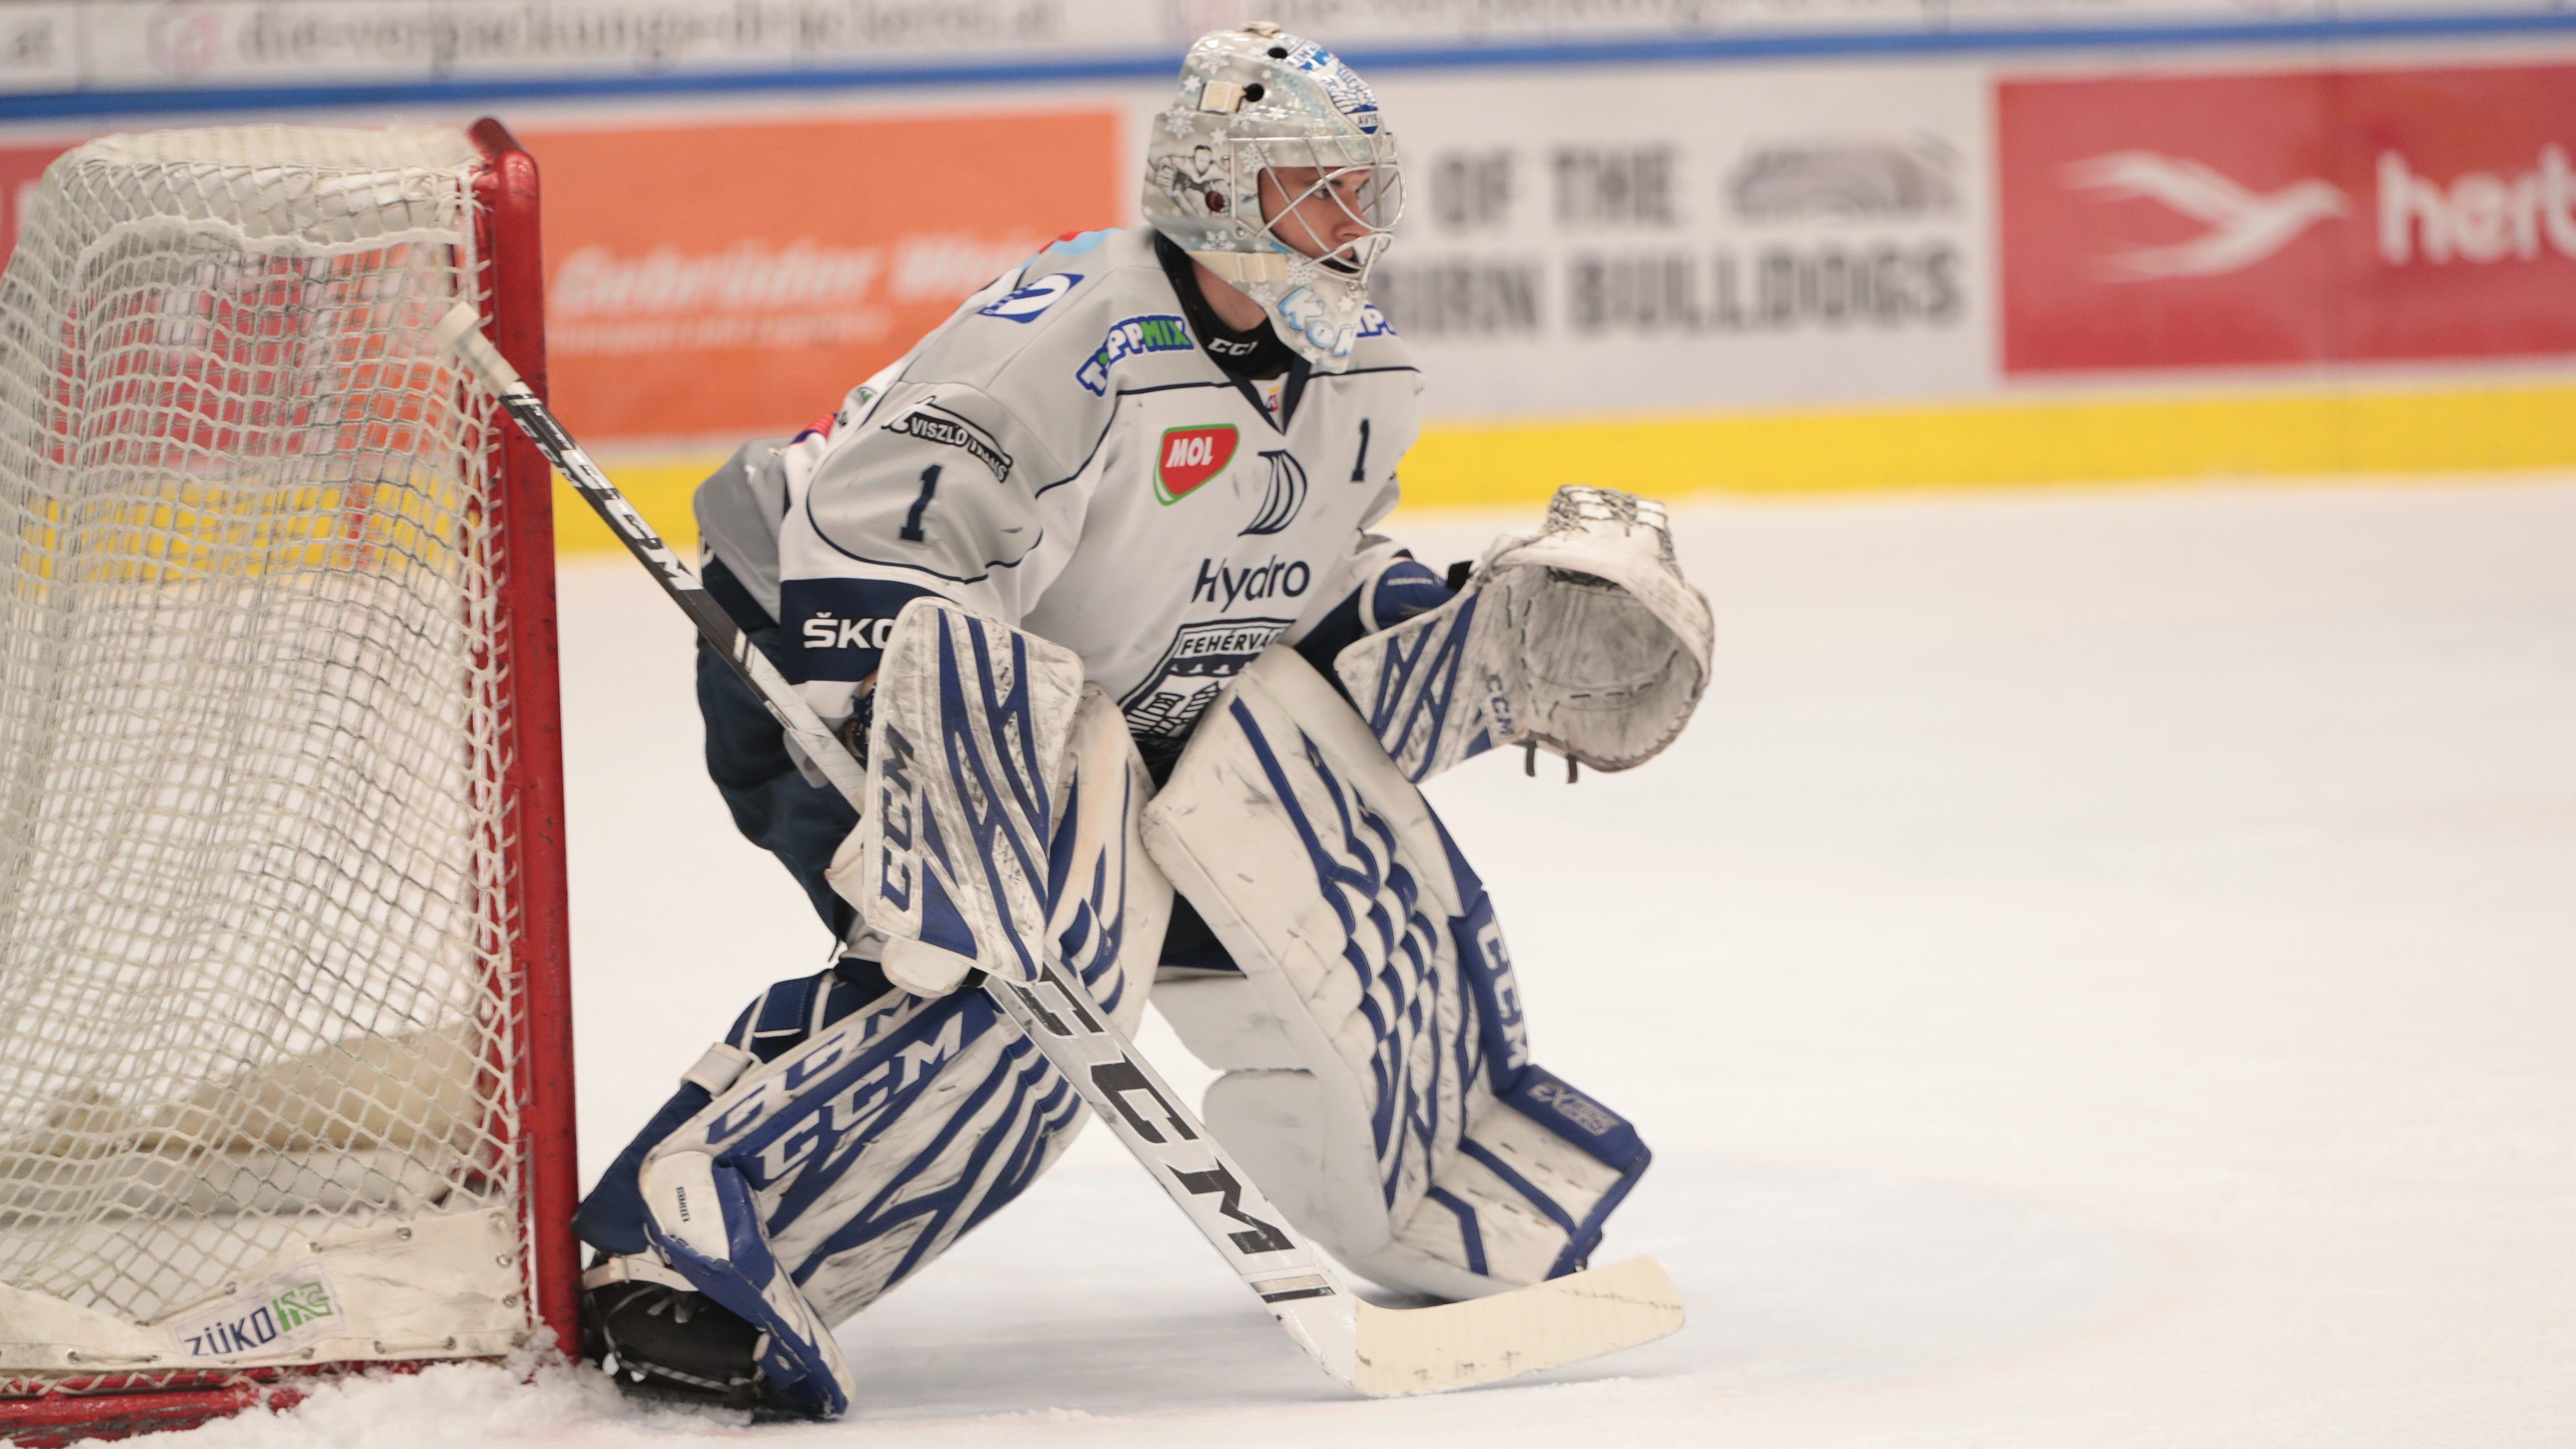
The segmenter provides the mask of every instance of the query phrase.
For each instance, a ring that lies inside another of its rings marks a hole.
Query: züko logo
[[[1157,498],[1165,505],[1172,504],[1227,468],[1237,448],[1240,434],[1233,424],[1168,429],[1162,434],[1155,477]]]

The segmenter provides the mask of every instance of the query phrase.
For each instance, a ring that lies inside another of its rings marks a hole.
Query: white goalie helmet
[[[1190,47],[1174,105],[1158,117],[1149,140],[1143,210],[1148,222],[1221,278],[1261,303],[1281,340],[1324,371],[1346,368],[1363,320],[1368,273],[1389,242],[1403,203],[1396,144],[1367,85],[1331,52],[1265,22],[1207,34]],[[1310,198],[1329,204],[1330,221],[1317,236]],[[1310,257],[1281,232],[1303,235],[1323,256]],[[1265,199],[1263,173],[1278,172]]]

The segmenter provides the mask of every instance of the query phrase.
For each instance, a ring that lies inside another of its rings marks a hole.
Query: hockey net
[[[546,477],[426,333],[457,299],[476,299],[524,370],[540,375],[532,167],[494,122],[474,131],[249,127],[104,138],[60,158],[35,190],[0,288],[0,1433],[30,1399],[235,1385],[292,1367],[507,1354],[570,1322],[568,1079]]]

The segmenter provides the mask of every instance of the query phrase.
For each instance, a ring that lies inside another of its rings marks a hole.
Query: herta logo
[[[1127,318],[1113,325],[1095,351],[1076,370],[1077,381],[1094,395],[1107,396],[1110,369],[1125,358],[1150,353],[1190,350],[1196,346],[1182,318],[1168,315],[1150,315]]]
[[[1155,478],[1156,494],[1160,502],[1169,506],[1224,470],[1236,452],[1240,434],[1233,424],[1167,429],[1162,435]]]

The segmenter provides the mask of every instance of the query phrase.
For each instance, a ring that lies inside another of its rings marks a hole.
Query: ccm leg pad
[[[650,1212],[646,1228],[654,1248],[699,1292],[762,1332],[755,1356],[772,1406],[825,1419],[845,1413],[855,1388],[853,1376],[828,1327],[772,1255],[750,1187],[739,1172],[704,1153],[682,1152],[656,1156],[644,1168],[643,1189]]]
[[[1650,1155],[1625,1120],[1532,1063],[1510,961],[1484,889],[1420,795],[1346,701],[1292,650],[1274,646],[1240,677],[1200,725],[1168,783],[1146,810],[1145,847],[1222,943],[1242,974],[1192,972],[1159,982],[1155,999],[1195,1055],[1228,1073],[1208,1091],[1207,1124],[1293,1222],[1352,1268],[1384,1284],[1449,1298],[1475,1297],[1575,1272],[1598,1242],[1603,1222],[1646,1168]]]

